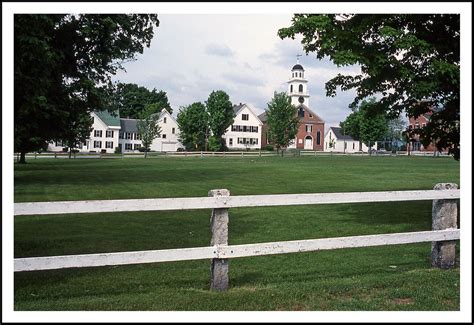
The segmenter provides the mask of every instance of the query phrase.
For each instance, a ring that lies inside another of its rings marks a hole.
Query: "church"
[[[298,60],[296,65],[293,66],[289,80],[287,81],[288,85],[288,89],[287,93],[291,100],[291,104],[297,107],[297,112],[300,122],[297,134],[295,140],[287,147],[295,149],[322,151],[324,150],[324,126],[325,122],[312,110],[310,109],[309,102],[310,95],[308,89],[308,81],[305,77],[305,70]],[[266,111],[258,116],[263,123],[261,145],[263,148],[270,144],[267,135],[268,126],[267,124]]]

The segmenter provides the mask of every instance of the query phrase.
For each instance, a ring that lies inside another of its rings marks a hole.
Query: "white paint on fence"
[[[27,215],[90,213],[144,211],[156,211],[224,208],[253,207],[295,205],[329,204],[375,202],[413,201],[447,199],[460,199],[460,190],[447,190],[443,191],[431,190],[421,191],[401,191],[367,192],[327,193],[299,194],[264,195],[216,197],[173,198],[151,199],[110,200],[73,201],[51,202],[14,203],[14,216]]]
[[[204,259],[214,258],[216,249],[215,247],[198,247],[196,248],[190,248],[163,250],[156,250],[112,253],[58,256],[42,257],[20,258],[14,260],[14,272],[26,271],[45,270],[67,268],[109,266],[116,265],[135,264],[165,262]]]
[[[237,245],[230,246],[222,245],[207,247],[188,248],[112,253],[42,257],[18,258],[14,261],[14,272],[45,270],[80,267],[89,267],[166,262],[205,259],[222,259],[255,256],[292,253],[347,248],[365,247],[437,241],[456,240],[460,238],[460,229],[449,229],[447,230],[429,231],[357,236],[277,242]]]

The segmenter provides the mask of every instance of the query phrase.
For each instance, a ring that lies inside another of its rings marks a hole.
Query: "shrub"
[[[75,154],[79,152],[79,150],[77,149],[71,149],[71,153]]]
[[[182,152],[186,151],[186,149],[181,147],[180,146],[177,150],[177,152]]]
[[[271,145],[266,145],[263,149],[267,151],[273,151],[274,149],[275,148]]]
[[[122,153],[121,148],[121,146],[117,146],[116,148],[115,146],[114,153],[117,154],[121,154]]]
[[[219,151],[221,148],[221,140],[218,138],[211,136],[208,140],[208,150],[211,151]]]

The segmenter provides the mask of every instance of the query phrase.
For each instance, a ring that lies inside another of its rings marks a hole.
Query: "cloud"
[[[205,53],[209,55],[224,57],[234,57],[234,53],[226,44],[208,43],[205,49]]]

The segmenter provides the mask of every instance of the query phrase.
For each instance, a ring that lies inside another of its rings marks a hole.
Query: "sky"
[[[243,15],[221,14],[167,14],[158,16],[160,24],[154,31],[154,35],[150,48],[145,48],[144,54],[138,54],[135,61],[124,64],[126,71],[119,71],[113,80],[128,83],[135,83],[150,89],[162,90],[166,92],[175,116],[181,107],[197,102],[205,102],[212,90],[225,90],[233,104],[246,103],[251,105],[258,114],[262,113],[273,96],[274,91],[286,91],[291,69],[296,63],[296,55],[301,53],[300,64],[305,68],[305,75],[308,80],[309,107],[326,122],[326,129],[331,126],[337,126],[351,111],[348,106],[356,95],[354,91],[338,91],[336,97],[326,97],[324,86],[327,81],[339,73],[357,73],[360,67],[336,67],[328,59],[318,60],[314,53],[304,54],[300,40],[280,39],[277,35],[279,28],[291,26],[291,14],[249,14]]]

